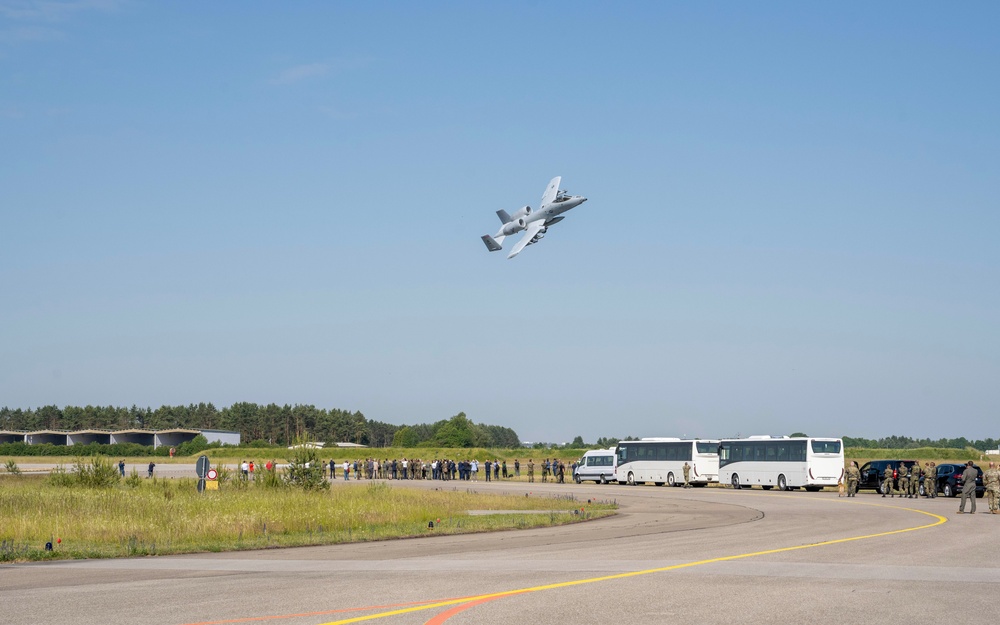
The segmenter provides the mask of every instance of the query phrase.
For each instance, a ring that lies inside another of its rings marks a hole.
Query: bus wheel
[[[602,484],[606,484],[608,483],[604,475],[602,473],[599,478],[599,483]]]
[[[667,484],[672,487],[676,486],[675,482],[674,473],[670,472],[667,477]]]
[[[627,481],[628,485],[632,486],[636,485],[635,484],[634,476],[632,472],[627,473]]]
[[[779,491],[786,491],[788,490],[785,476],[782,474],[778,476],[777,482],[777,486]]]
[[[732,484],[733,489],[739,489],[741,488],[738,476],[739,475],[734,473],[731,480]]]

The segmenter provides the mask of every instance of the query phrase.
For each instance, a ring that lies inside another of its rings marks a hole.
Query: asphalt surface
[[[450,625],[497,623],[527,624],[798,623],[927,623],[995,617],[1000,578],[1000,515],[987,514],[986,500],[977,501],[979,514],[957,515],[958,499],[891,499],[864,492],[854,499],[823,493],[605,485],[532,484],[531,492],[618,500],[622,513],[612,518],[556,528],[336,546],[185,556],[0,565],[0,624],[183,624],[272,622],[293,625],[357,622]],[[528,489],[524,484],[478,482],[476,490],[514,492]],[[394,482],[394,487],[440,487],[440,482]]]

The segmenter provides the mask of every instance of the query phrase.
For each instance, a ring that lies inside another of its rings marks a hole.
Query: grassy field
[[[157,555],[326,544],[555,525],[614,514],[613,503],[590,504],[567,498],[526,497],[521,491],[515,495],[478,494],[467,488],[433,491],[395,488],[383,482],[353,483],[315,493],[292,488],[223,487],[223,491],[197,493],[195,479],[143,480],[133,488],[121,484],[108,488],[55,486],[44,476],[0,476],[0,561]],[[544,510],[548,513],[469,516],[468,510]],[[47,541],[53,542],[53,552],[43,550]]]
[[[964,462],[970,460],[979,461],[989,461],[990,457],[973,448],[959,449],[932,448],[894,449],[845,448],[845,456],[847,460],[857,460],[859,465],[871,460],[882,459],[894,459],[932,461],[937,463]]]

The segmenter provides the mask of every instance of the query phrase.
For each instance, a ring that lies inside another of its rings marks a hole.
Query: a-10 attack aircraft
[[[558,189],[562,178],[558,176],[550,181],[544,193],[538,210],[533,212],[530,206],[524,206],[511,216],[504,210],[498,210],[497,214],[503,224],[495,236],[483,235],[482,239],[489,251],[500,251],[505,237],[525,230],[525,233],[515,245],[507,258],[511,259],[517,255],[527,246],[537,242],[544,237],[548,227],[564,219],[563,213],[587,201],[586,197],[569,195],[567,191]]]

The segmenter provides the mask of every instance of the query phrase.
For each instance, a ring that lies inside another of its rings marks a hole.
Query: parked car
[[[866,489],[875,490],[877,493],[886,494],[882,489],[884,474],[887,468],[891,471],[898,470],[901,465],[911,466],[918,461],[913,460],[874,460],[864,464],[860,469],[860,477],[858,485],[858,490]],[[899,485],[894,483],[894,489]]]
[[[967,466],[966,464],[952,464],[941,464],[937,466],[937,484],[938,492],[943,494],[946,497],[954,497],[961,493],[963,486],[962,475]],[[983,471],[979,466],[973,465],[979,472],[976,482],[976,496],[980,498],[984,496],[985,490],[983,479]]]

